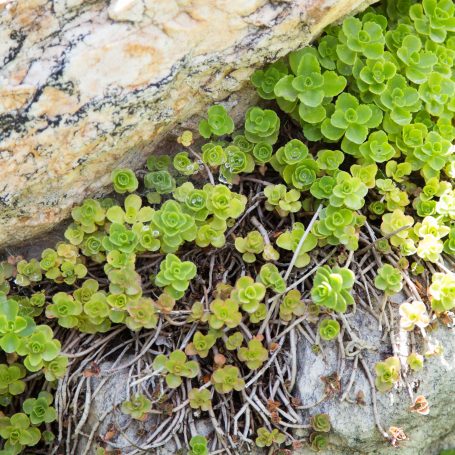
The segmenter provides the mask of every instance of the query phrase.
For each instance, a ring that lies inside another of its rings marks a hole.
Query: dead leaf
[[[411,412],[415,412],[421,415],[428,415],[430,411],[429,403],[428,402],[425,397],[421,395],[421,396],[416,397],[414,403],[410,408]]]

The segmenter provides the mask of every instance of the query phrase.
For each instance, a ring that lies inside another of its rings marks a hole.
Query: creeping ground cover
[[[440,354],[445,347],[425,348],[429,333],[438,326],[452,326],[455,303],[455,126],[455,4],[450,0],[388,0],[325,30],[315,43],[253,73],[251,81],[263,101],[249,108],[238,128],[221,103],[210,107],[199,125],[200,141],[188,130],[178,137],[179,153],[149,156],[146,170],[115,169],[112,176],[114,196],[87,200],[72,210],[72,221],[58,245],[43,250],[40,257],[28,260],[11,255],[0,263],[0,455],[114,453],[129,427],[136,428],[136,437],[122,453],[152,453],[178,440],[176,454],[245,453],[254,446],[287,455],[304,446],[322,452],[331,444],[332,425],[328,415],[312,412],[315,403],[302,403],[295,386],[299,375],[306,373],[297,369],[297,343],[308,343],[317,356],[334,349],[341,360],[323,380],[327,387],[320,401],[348,399],[357,374],[365,374],[370,384],[375,423],[385,442],[397,446],[406,436],[406,429],[382,420],[376,409],[376,396],[401,388],[413,411],[426,416],[431,411],[425,396],[415,396],[410,383],[415,372],[425,368],[427,357]],[[86,427],[91,403],[105,381],[121,373],[127,376],[127,399],[117,399],[95,425]],[[391,354],[373,363],[369,346],[350,324],[354,315],[372,315],[391,347]],[[409,354],[398,356],[396,338],[408,342]],[[109,413],[115,417],[107,434],[98,433]],[[201,435],[197,422],[208,422],[211,431]],[[120,414],[129,421],[127,427],[117,424]]]

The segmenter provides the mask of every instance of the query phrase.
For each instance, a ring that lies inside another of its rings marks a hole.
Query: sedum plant
[[[59,341],[53,338],[53,333],[51,328],[46,325],[38,325],[30,336],[21,338],[19,345],[15,350],[18,354],[25,357],[23,362],[25,367],[32,372],[38,371],[46,365],[46,362],[50,362],[56,359],[60,353],[61,345]]]
[[[337,175],[335,184],[332,190],[332,193],[329,199],[330,204],[335,207],[345,207],[352,210],[359,210],[364,204],[364,197],[367,193],[368,190],[365,184],[357,177],[353,177],[349,174],[345,172],[339,172]]]
[[[292,289],[285,294],[282,299],[280,303],[280,309],[279,313],[280,319],[287,322],[292,320],[292,316],[302,316],[306,313],[306,308],[305,304],[302,299],[301,293],[297,289]]]
[[[189,442],[190,447],[189,454],[187,455],[209,455],[209,450],[207,446],[208,443],[206,438],[205,437],[200,435],[196,435],[191,438]]]
[[[328,414],[317,414],[313,416],[310,419],[312,430],[323,433],[327,433],[330,432],[331,427],[330,420]]]
[[[215,334],[210,332],[205,335],[198,331],[194,334],[192,343],[187,345],[186,351],[188,355],[193,355],[197,354],[200,358],[206,358],[210,350],[214,345],[216,341],[216,337]]]
[[[209,139],[212,135],[217,136],[221,136],[232,133],[234,129],[234,124],[232,119],[227,112],[225,108],[221,105],[214,105],[209,108],[207,114],[207,119],[202,120],[199,124],[199,131],[202,136]]]
[[[15,280],[16,284],[20,286],[27,286],[33,283],[41,281],[42,277],[42,273],[39,262],[35,259],[31,259],[30,261],[22,260],[17,265],[17,274]]]
[[[414,301],[410,303],[406,302],[400,305],[399,311],[401,319],[400,320],[400,327],[404,330],[409,331],[413,330],[416,326],[420,328],[424,328],[429,325],[430,320],[425,305],[422,301]]]
[[[330,341],[336,338],[340,331],[340,325],[337,320],[329,319],[323,319],[319,326],[319,334],[322,339],[326,341]]]
[[[256,255],[262,253],[264,250],[264,240],[260,232],[256,230],[249,232],[245,238],[237,237],[235,240],[235,247],[242,255],[243,260],[247,263],[252,263],[256,261]]]
[[[314,303],[319,306],[323,306],[342,313],[346,312],[347,306],[355,302],[351,294],[351,290],[354,283],[354,273],[348,269],[336,267],[332,269],[326,265],[317,270],[316,274],[313,281],[313,287],[311,291],[311,297]]]
[[[432,282],[429,289],[429,292],[432,309],[438,313],[448,311],[455,307],[455,278],[453,274],[439,273],[434,273],[432,276]]]
[[[375,365],[375,369],[376,375],[375,384],[377,388],[380,392],[384,392],[388,391],[393,388],[394,384],[397,383],[400,377],[400,372],[401,368],[399,359],[396,357],[388,357],[384,362],[379,362]]]
[[[417,353],[413,352],[413,353],[409,354],[407,358],[407,363],[411,369],[411,370],[416,371],[420,371],[423,367],[424,361],[424,357],[421,355]]]
[[[190,407],[193,409],[200,409],[203,411],[207,411],[212,408],[211,395],[210,391],[206,389],[191,389],[188,395]]]
[[[121,405],[121,409],[122,413],[129,415],[134,419],[139,420],[145,420],[152,407],[152,403],[147,397],[142,394],[136,394],[129,400],[124,401]]]
[[[280,445],[284,443],[286,439],[286,436],[278,430],[274,429],[270,432],[264,427],[260,427],[257,431],[257,437],[255,441],[256,446],[261,448],[265,447],[269,447],[275,444]]]
[[[274,264],[266,263],[261,267],[257,281],[261,282],[267,288],[271,288],[274,292],[279,293],[283,293],[286,288],[286,283],[280,273],[278,269]]]
[[[26,376],[26,371],[22,364],[14,364],[10,365],[4,364],[0,364],[0,396],[6,395],[10,395],[14,396],[23,393],[26,387],[26,383],[22,379]]]
[[[16,454],[21,452],[26,447],[32,447],[38,444],[41,437],[41,433],[39,429],[31,425],[29,417],[23,413],[16,413],[10,417],[0,416],[0,435],[5,442],[4,451],[8,454]]]
[[[197,272],[195,264],[190,261],[181,261],[178,257],[173,254],[167,254],[165,260],[161,262],[159,272],[155,278],[155,284],[160,287],[163,287],[168,294],[175,299],[181,298],[184,294],[189,285],[189,281],[195,277]]]
[[[258,107],[253,107],[248,110],[245,117],[245,136],[247,140],[255,144],[263,142],[273,145],[277,141],[280,125],[280,120],[275,111],[267,109],[264,110]]]
[[[277,246],[281,248],[292,252],[296,251],[302,237],[305,233],[306,230],[304,225],[297,221],[293,226],[291,231],[286,231],[279,236],[276,241]],[[301,247],[295,263],[295,267],[305,267],[310,261],[310,257],[308,253],[316,247],[317,243],[317,238],[312,233],[308,233],[305,238]]]
[[[324,451],[327,448],[328,444],[328,439],[327,435],[323,433],[313,432],[310,436],[310,445],[312,450],[316,452]]]
[[[0,293],[0,347],[7,353],[13,353],[20,347],[21,343],[36,331],[36,326],[34,320],[27,316],[23,316],[19,315],[19,305],[17,301],[11,299],[7,299],[4,294]]]
[[[262,283],[256,282],[250,276],[245,276],[238,279],[234,288],[231,294],[231,298],[241,306],[242,310],[250,314],[255,312],[258,308],[265,295],[266,289]]]
[[[113,183],[114,189],[118,194],[130,193],[134,192],[138,187],[138,181],[134,173],[131,169],[117,169],[112,172],[111,177]]]
[[[385,264],[385,265],[379,268],[374,283],[376,288],[383,291],[387,295],[392,295],[397,293],[401,290],[403,286],[402,281],[402,276],[400,271],[389,264]]]
[[[245,363],[250,370],[254,370],[260,368],[265,361],[266,361],[268,357],[268,353],[267,349],[265,349],[260,341],[256,339],[253,339],[248,342],[248,347],[241,347],[238,352],[238,359]]]
[[[210,305],[211,313],[209,317],[209,325],[214,329],[220,329],[224,326],[229,328],[233,328],[237,327],[240,323],[242,318],[242,314],[239,310],[239,303],[233,299],[229,299],[223,300],[218,298],[213,300]]]
[[[245,381],[241,378],[239,369],[236,366],[227,365],[214,371],[211,378],[211,382],[213,383],[215,389],[218,393],[225,394],[230,392],[233,390],[239,391],[243,389],[245,385]]]
[[[285,217],[292,213],[298,212],[302,206],[300,199],[301,193],[295,189],[287,190],[286,186],[282,184],[274,185],[267,186],[264,190],[264,195],[266,196],[267,200],[265,204],[265,208],[270,211],[276,211],[281,217]]]
[[[153,364],[153,368],[158,371],[164,371],[166,383],[169,388],[176,388],[180,386],[182,382],[182,377],[189,378],[194,378],[199,373],[200,367],[196,361],[188,361],[185,353],[180,350],[172,351],[168,358],[162,354],[156,356]]]
[[[144,297],[140,297],[142,298],[130,300],[126,305],[127,316],[125,315],[120,316],[111,311],[107,307],[106,316],[109,315],[110,319],[119,322],[123,321],[132,331],[137,331],[144,328],[148,329],[152,329],[156,327],[158,322],[158,316],[155,305],[152,299]]]
[[[343,137],[355,144],[362,144],[367,137],[370,129],[375,128],[380,125],[383,116],[381,111],[377,106],[370,104],[361,104],[354,96],[347,93],[342,93],[338,98],[335,104],[335,110],[331,117],[324,120],[321,127],[321,132],[327,139],[337,141]]]
[[[25,400],[22,406],[25,413],[29,416],[30,422],[34,425],[38,425],[42,423],[48,423],[52,422],[57,419],[57,413],[55,409],[51,405],[53,401],[53,397],[50,393],[45,391],[41,391],[36,398],[29,398]]]

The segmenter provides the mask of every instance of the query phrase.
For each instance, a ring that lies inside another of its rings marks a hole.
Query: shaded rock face
[[[439,455],[441,450],[455,447],[455,393],[455,328],[439,327],[429,333],[424,345],[417,335],[416,351],[420,353],[430,352],[438,345],[443,346],[443,355],[426,358],[424,369],[417,373],[406,371],[406,357],[410,350],[409,334],[400,332],[395,328],[396,352],[402,363],[406,381],[387,394],[376,392],[378,420],[386,432],[392,426],[402,428],[408,438],[396,448],[383,438],[375,425],[370,385],[359,361],[352,387],[346,401],[340,401],[350,379],[354,361],[352,357],[346,357],[345,366],[341,369],[336,343],[323,343],[324,353],[315,355],[310,344],[303,338],[297,342],[297,381],[293,395],[298,396],[304,406],[311,406],[306,410],[301,411],[302,422],[308,422],[310,416],[320,413],[328,413],[332,427],[329,437],[329,447],[321,453],[329,455],[362,455],[366,454],[387,455]],[[120,370],[100,385],[100,379],[93,378],[92,390],[97,389],[97,393],[92,396],[90,411],[84,428],[87,435],[94,429],[101,438],[112,424],[123,429],[112,444],[126,454],[133,451],[132,444],[144,445],[147,437],[141,429],[143,425],[118,412],[112,412],[113,406],[119,406],[126,398],[129,379],[127,370]],[[377,320],[366,312],[358,310],[355,316],[348,318],[350,327],[359,338],[363,347],[362,356],[374,379],[374,364],[393,354],[389,339],[382,340],[384,332],[379,329]],[[320,379],[335,372],[340,372],[341,392],[321,402],[325,392],[325,383]],[[211,439],[215,431],[205,413],[194,412],[193,416],[197,431]],[[176,437],[167,440],[165,444],[151,452],[157,455],[170,455],[186,444]],[[426,396],[431,411],[426,416],[410,412],[410,406],[418,395]],[[80,453],[85,454],[87,437],[78,435]],[[299,455],[311,455],[315,452],[304,446],[295,453]],[[101,365],[101,372],[107,371],[113,366],[108,361]],[[261,455],[267,452],[252,447],[249,453]],[[398,294],[392,299],[397,303],[405,300]],[[295,429],[295,437],[306,437],[307,431],[301,434]],[[360,391],[363,395],[363,400],[357,400]],[[95,453],[93,448],[88,453]]]
[[[87,418],[82,428],[84,434],[75,434],[76,453],[83,455],[96,455],[96,444],[87,445],[87,437],[93,433],[96,441],[104,437],[114,429],[114,441],[110,445],[121,451],[122,454],[129,454],[139,447],[147,447],[147,440],[154,431],[163,436],[163,441],[159,447],[145,449],[145,453],[157,455],[175,455],[180,450],[187,447],[184,441],[180,441],[177,437],[168,436],[167,431],[170,425],[168,421],[163,422],[151,416],[146,423],[133,419],[129,416],[122,413],[120,409],[122,402],[129,399],[128,392],[128,385],[131,381],[128,371],[122,370],[103,378],[90,378],[90,387],[93,393]],[[208,418],[198,417],[194,422],[194,429],[196,433],[208,437],[213,433],[213,429]],[[103,362],[100,369],[101,376],[116,366],[111,362]],[[133,356],[126,356],[124,362],[134,361]],[[185,412],[181,411],[182,416]]]
[[[363,0],[115,0],[108,2],[97,0],[7,0],[0,3],[0,245],[16,242],[49,228],[67,216],[72,206],[88,196],[100,194],[106,189],[112,169],[121,166],[138,167],[168,131],[217,100],[221,100],[244,86],[254,68],[278,58],[307,43],[328,24],[367,3]],[[230,106],[237,104],[238,98],[232,97]]]
[[[379,422],[386,432],[391,426],[402,428],[409,439],[400,442],[398,450],[382,437],[375,424],[369,383],[360,362],[354,378],[354,383],[347,401],[340,402],[340,398],[345,390],[350,379],[354,359],[347,359],[341,378],[341,393],[306,411],[304,417],[320,413],[328,413],[332,425],[329,448],[324,453],[331,455],[360,455],[367,454],[390,455],[394,454],[407,455],[438,455],[442,449],[455,447],[455,393],[455,328],[440,327],[428,334],[428,340],[423,344],[417,340],[416,351],[422,353],[430,351],[439,344],[443,347],[443,354],[425,359],[424,369],[416,373],[408,371],[406,381],[408,385],[402,384],[391,392],[383,393],[376,392]],[[303,405],[310,405],[318,402],[324,395],[324,384],[321,378],[336,372],[339,360],[335,346],[326,343],[325,356],[315,355],[307,342],[299,343],[298,355],[299,365],[297,391]],[[362,351],[362,355],[374,379],[374,364],[393,354],[389,338],[382,339],[385,332],[378,330],[378,321],[366,312],[359,313],[349,320],[351,328],[371,349]],[[397,354],[402,362],[402,368],[406,370],[406,358],[410,349],[407,331],[399,333],[395,328]],[[418,395],[423,395],[429,403],[430,413],[425,416],[410,412],[413,401]],[[355,403],[359,392],[363,394],[364,404]],[[305,449],[298,454],[307,455],[315,452]],[[408,387],[412,390],[413,399],[410,398]]]

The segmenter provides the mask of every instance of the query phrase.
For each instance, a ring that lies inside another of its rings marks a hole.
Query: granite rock
[[[301,400],[302,405],[311,407],[301,412],[302,422],[307,422],[312,414],[328,413],[332,427],[329,437],[329,448],[322,453],[329,455],[439,455],[441,450],[455,447],[454,431],[455,427],[455,393],[455,329],[439,326],[429,332],[427,341],[416,335],[416,352],[431,353],[438,344],[443,347],[443,354],[426,357],[424,370],[417,373],[406,372],[406,383],[399,384],[391,392],[385,393],[376,392],[379,423],[387,433],[392,426],[401,428],[407,436],[407,440],[401,441],[398,448],[392,446],[389,441],[382,437],[375,424],[369,383],[360,362],[355,374],[352,388],[345,401],[340,401],[351,377],[353,359],[348,357],[345,362],[345,367],[341,370],[336,346],[328,343],[323,344],[324,353],[315,355],[310,344],[304,338],[297,341],[297,380],[293,395]],[[87,421],[84,427],[86,435],[99,422],[96,433],[99,438],[104,436],[112,424],[124,429],[124,434],[120,434],[109,444],[126,454],[134,450],[131,443],[142,446],[147,439],[147,433],[143,436],[142,423],[134,422],[120,413],[111,411],[114,405],[119,405],[127,396],[128,373],[123,369],[110,376],[100,387],[100,379],[93,378],[92,389],[98,389],[97,394],[93,396]],[[379,329],[377,320],[364,311],[357,311],[356,315],[347,318],[352,330],[361,340],[362,356],[370,372],[374,377],[374,364],[393,354],[389,340],[382,340],[384,332]],[[325,384],[321,379],[335,372],[340,372],[341,392],[321,402],[325,392]],[[410,346],[407,332],[395,331],[396,349],[404,369]],[[196,412],[193,417],[198,432],[211,438],[215,432],[209,420]],[[424,416],[410,411],[413,400],[420,395],[426,396],[430,407],[430,413]],[[170,455],[182,446],[182,441],[172,438],[162,446],[149,452],[157,455]],[[304,445],[295,455],[312,455],[313,451]],[[87,438],[80,436],[80,454],[84,453]],[[107,371],[113,366],[110,362],[105,362],[100,366],[102,372]],[[253,447],[251,453],[242,448],[242,453],[265,454],[265,452]],[[300,436],[306,438],[307,433],[305,429]],[[396,316],[398,305],[392,306]],[[147,422],[148,429],[154,423]],[[129,363],[127,357],[123,362]]]
[[[106,191],[112,169],[122,166],[139,167],[167,133],[214,102],[222,100],[245,86],[254,68],[274,60],[311,41],[326,25],[367,4],[370,0],[168,0],[5,0],[0,2],[0,246],[17,242],[48,229],[67,216],[73,206],[88,196],[99,195]],[[235,95],[227,102],[231,107],[239,102]]]
[[[409,352],[409,344],[408,333],[395,329],[396,349],[404,370],[408,370],[406,374],[407,384],[400,384],[388,393],[376,392],[379,423],[388,433],[390,426],[402,428],[408,439],[400,442],[398,448],[394,447],[380,434],[375,424],[369,383],[360,362],[354,377],[354,382],[347,401],[340,402],[340,398],[345,390],[351,376],[353,360],[346,360],[346,367],[341,375],[341,393],[304,412],[304,418],[319,413],[325,413],[329,415],[332,427],[327,455],[361,455],[365,454],[386,455],[438,455],[442,449],[455,447],[454,431],[455,427],[455,395],[453,391],[455,387],[455,329],[440,326],[428,334],[428,339],[424,344],[422,338],[417,336],[416,351],[420,353],[432,352],[437,345],[443,346],[443,354],[431,356],[425,359],[424,369],[416,373],[410,372],[406,366],[406,358]],[[324,393],[324,383],[320,378],[336,372],[339,360],[336,349],[327,346],[323,356],[314,354],[309,344],[303,341],[298,348],[299,369],[296,391],[304,406],[319,402]],[[389,339],[383,340],[384,332],[378,328],[377,320],[365,312],[359,312],[355,317],[348,319],[352,329],[369,348],[361,352],[365,362],[374,379],[374,364],[392,355],[393,351]],[[430,404],[430,414],[425,416],[409,411],[414,399],[422,394]],[[309,455],[314,452],[304,448],[298,455]],[[363,405],[357,402],[359,391],[363,396]],[[397,310],[399,305],[394,305],[395,320],[398,320]],[[408,391],[412,391],[413,399]]]

